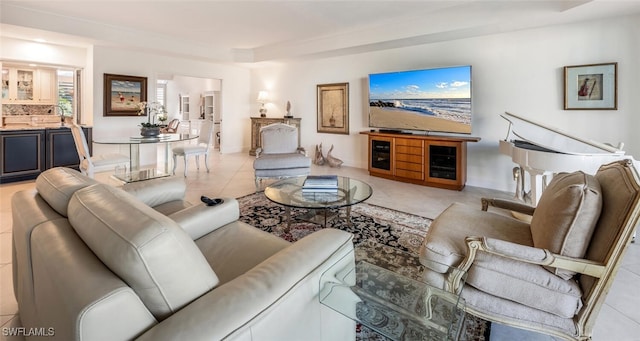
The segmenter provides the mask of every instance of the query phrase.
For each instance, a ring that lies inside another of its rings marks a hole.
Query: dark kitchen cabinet
[[[9,130],[0,131],[0,183],[4,183],[34,179],[44,170],[55,167],[68,167],[78,169],[79,161],[74,141],[70,129],[65,127],[60,128]],[[93,145],[91,141],[92,132],[90,127],[83,127],[89,146]]]

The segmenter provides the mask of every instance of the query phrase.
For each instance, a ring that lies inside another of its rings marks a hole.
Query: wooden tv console
[[[405,182],[448,189],[460,190],[464,188],[466,181],[467,142],[480,142],[480,137],[454,136],[420,135],[378,132],[367,132],[360,133],[368,136],[368,147],[369,151],[368,164],[369,175]]]

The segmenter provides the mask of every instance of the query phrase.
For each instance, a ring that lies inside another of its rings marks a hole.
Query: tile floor
[[[348,167],[336,168],[314,166],[312,174],[337,174],[357,178],[370,184],[373,188],[373,195],[367,202],[431,218],[435,217],[452,202],[462,202],[479,206],[479,198],[486,196],[496,196],[510,198],[512,194],[468,186],[462,191],[453,191],[401,183],[369,176],[366,170]],[[600,314],[594,330],[593,340],[640,341],[640,242],[631,245]],[[198,171],[192,159],[189,167],[187,193],[187,199],[192,202],[198,202],[201,195],[212,197],[239,197],[255,192],[253,177],[252,158],[247,153],[227,154],[214,153],[210,160],[211,172],[207,173],[204,167]],[[33,188],[34,181],[0,184],[0,328],[20,325],[17,304],[13,295],[11,265],[11,227],[12,223],[10,199],[13,193],[20,190]],[[552,340],[551,337],[493,324],[491,341],[532,340]],[[100,173],[95,177],[101,181],[118,185],[107,173]],[[177,172],[181,176],[183,170],[179,164]],[[0,340],[8,340],[1,332]]]

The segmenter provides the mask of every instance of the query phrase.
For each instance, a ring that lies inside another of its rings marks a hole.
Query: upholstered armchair
[[[161,129],[161,133],[165,134],[172,133],[177,133],[180,123],[180,120],[176,119],[172,119],[167,125],[167,126]]]
[[[450,291],[460,291],[466,302],[467,312],[485,319],[570,340],[590,340],[595,321],[627,247],[631,240],[638,220],[640,205],[640,182],[637,171],[629,159],[601,166],[595,176],[580,172],[560,174],[554,177],[541,196],[538,206],[534,207],[499,199],[483,199],[483,209],[457,204],[453,204],[434,220],[421,248],[420,262],[429,269],[424,273],[426,281],[446,281]],[[440,262],[466,271],[466,283],[462,283],[458,273],[445,274]],[[529,222],[513,218],[510,211],[518,211],[532,216]],[[505,207],[508,211],[495,209]]]
[[[299,144],[297,127],[281,123],[275,123],[262,127],[260,130],[261,147],[256,149],[256,159],[254,160],[255,180],[256,190],[259,191],[261,187],[261,180],[267,178],[282,178],[307,175],[310,173],[311,159],[306,156],[306,151]]]

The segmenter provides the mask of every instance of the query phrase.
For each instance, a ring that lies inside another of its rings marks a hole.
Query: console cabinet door
[[[393,143],[393,138],[383,137],[375,137],[371,136],[369,139],[369,156],[368,169],[370,173],[374,173],[392,176],[394,175],[394,159],[393,154],[394,150]]]
[[[0,150],[1,154],[0,175],[0,183],[25,180],[37,177],[45,168],[45,130],[20,130],[18,131],[8,131],[0,133]]]

